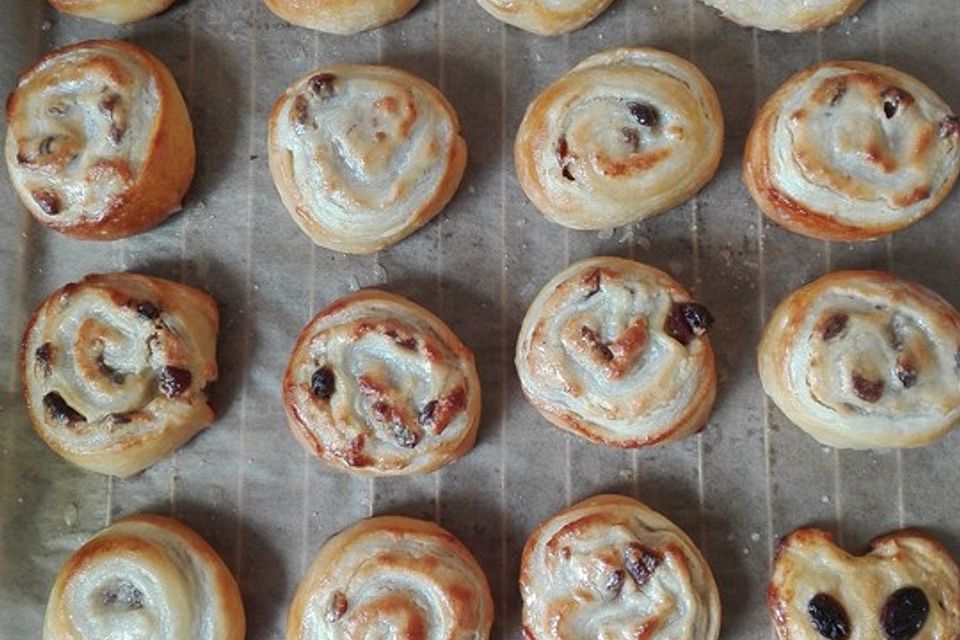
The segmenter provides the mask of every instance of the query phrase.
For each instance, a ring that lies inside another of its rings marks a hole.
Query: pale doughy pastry
[[[763,106],[749,135],[744,161],[744,179],[753,197],[768,217],[794,232],[823,240],[854,241],[873,239],[908,226],[933,210],[951,190],[960,172],[960,120],[938,95],[914,78],[893,68],[857,61],[833,61],[819,64],[793,75]]]
[[[794,32],[815,30],[837,22],[859,10],[866,0],[702,0],[707,4],[719,10],[724,17],[743,26],[777,31]]]
[[[52,6],[61,12],[112,24],[124,24],[143,20],[163,12],[177,0],[49,0]]]
[[[283,383],[284,402],[290,427],[303,445],[328,464],[361,475],[402,475],[430,472],[461,457],[472,448],[476,438],[480,409],[480,388],[473,355],[441,320],[421,307],[401,297],[381,291],[364,290],[339,299],[317,315],[301,333],[290,359]]]
[[[693,301],[689,293],[665,273],[639,263],[618,258],[600,257],[577,262],[557,275],[539,293],[525,316],[516,348],[516,366],[524,393],[542,415],[559,427],[595,442],[623,447],[637,447],[678,440],[704,427],[716,394],[716,377],[713,352],[706,331],[714,321],[705,307]]]
[[[546,217],[569,228],[598,230],[628,224],[671,209],[696,194],[713,176],[719,164],[723,147],[724,125],[718,97],[708,79],[692,63],[667,52],[649,48],[620,48],[590,56],[547,88],[529,105],[517,134],[514,153],[519,183],[528,197]]]
[[[308,640],[342,638],[421,638],[459,640],[488,640],[493,618],[493,603],[486,577],[468,549],[451,534],[433,523],[404,517],[387,516],[363,520],[331,538],[320,551],[298,589],[287,616],[286,640]]]
[[[96,640],[119,639],[156,640],[244,640],[245,617],[237,584],[220,557],[199,535],[177,520],[154,515],[142,514],[126,518],[102,530],[71,556],[58,575],[48,602],[43,630],[43,640]]]
[[[418,4],[420,0],[264,0],[267,7],[280,18],[296,25],[328,33],[346,35],[353,34],[376,28],[403,17]]]
[[[693,543],[676,525],[636,500],[616,495],[601,495],[571,506],[544,522],[530,538],[523,551],[520,575],[524,637],[528,640],[594,640],[600,638],[641,638],[645,640],[717,640],[722,613],[717,588],[708,564]]]
[[[960,637],[960,572],[955,562],[937,541],[922,533],[906,530],[873,539],[865,556],[853,556],[836,546],[830,534],[822,530],[807,528],[794,531],[781,541],[776,556],[768,596],[769,609],[779,640],[945,640]]]
[[[214,415],[203,390],[218,376],[215,355],[218,320],[217,304],[206,294],[188,286],[151,277],[122,273],[88,276],[79,283],[68,284],[49,297],[34,314],[23,336],[21,362],[24,393],[29,415],[38,433],[55,452],[78,466],[101,473],[125,476],[137,473],[179,447],[212,422]]]
[[[269,122],[269,162],[274,181],[284,203],[298,225],[318,245],[348,253],[371,253],[400,241],[437,215],[453,196],[461,180],[466,162],[466,147],[454,109],[438,90],[424,80],[403,71],[383,66],[344,65],[320,69],[294,83],[275,103]]]
[[[491,15],[501,21],[529,32],[541,35],[558,35],[576,30],[584,26],[596,18],[610,5],[613,0],[477,0],[480,6]]]
[[[195,150],[192,128],[186,106],[172,76],[162,62],[143,49],[127,42],[101,40],[83,42],[47,54],[21,76],[7,103],[5,157],[13,188],[32,215],[44,226],[76,238],[106,240],[129,236],[154,227],[178,210],[195,172]]]
[[[929,290],[888,273],[847,271],[828,274],[791,294],[775,310],[765,330],[758,350],[759,374],[765,391],[792,422],[824,444],[849,448],[917,447],[939,440],[960,421],[960,315],[948,302]]]

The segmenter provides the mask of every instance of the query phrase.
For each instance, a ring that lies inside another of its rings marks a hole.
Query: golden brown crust
[[[518,131],[513,152],[519,182],[528,198],[548,219],[570,228],[592,230],[624,225],[667,211],[693,196],[712,178],[719,165],[723,147],[724,127],[719,101],[710,81],[689,61],[658,49],[638,47],[616,49],[592,55],[541,92],[530,104]]]
[[[170,72],[157,58],[138,46],[121,41],[92,40],[50,52],[19,77],[17,88],[6,102],[7,133],[5,154],[8,170],[21,201],[41,224],[74,238],[106,240],[130,236],[156,226],[178,209],[193,177],[196,157],[192,127],[185,103]]]
[[[516,365],[524,394],[543,416],[562,429],[601,444],[632,448],[679,440],[705,427],[717,392],[714,357],[706,331],[712,321],[706,309],[693,301],[689,293],[668,275],[648,266],[621,258],[599,257],[577,262],[553,278],[535,298],[523,322],[516,349]]]
[[[901,530],[873,539],[864,555],[854,556],[836,546],[830,533],[816,528],[803,528],[786,535],[778,544],[767,600],[773,624],[780,640],[819,640],[822,636],[813,625],[829,620],[839,620],[851,639],[881,638],[885,636],[884,615],[893,594],[906,588],[919,589],[928,602],[928,613],[912,618],[921,623],[912,638],[955,638],[960,632],[960,570],[943,546],[928,534],[912,530]],[[813,610],[824,608],[814,603],[814,597],[832,602],[839,615],[826,616]]]
[[[245,617],[238,587],[232,575],[215,551],[189,527],[173,519],[149,514],[139,514],[121,520],[101,531],[71,556],[59,573],[50,595],[45,618],[43,640],[100,640],[105,637],[131,637],[148,629],[159,637],[191,638],[195,640],[242,640],[245,633]]]
[[[826,445],[852,448],[919,447],[940,439],[960,421],[960,313],[934,292],[885,272],[845,271],[831,273],[795,291],[776,308],[769,321],[758,348],[758,367],[764,390],[792,422]]]
[[[307,450],[334,467],[360,475],[379,476],[428,473],[463,456],[475,444],[480,414],[480,387],[472,353],[441,320],[423,308],[399,296],[376,290],[364,290],[339,299],[318,314],[299,335],[283,380],[283,398],[290,429]]]
[[[176,0],[49,0],[51,5],[61,12],[112,24],[124,24],[139,21],[156,15],[167,10]]]
[[[636,500],[616,495],[599,495],[563,510],[542,524],[530,537],[523,550],[520,573],[520,587],[523,600],[523,630],[526,640],[582,640],[611,637],[687,640],[715,640],[719,635],[721,612],[718,592],[709,566],[689,538],[671,522]]]
[[[273,106],[269,123],[269,163],[275,184],[283,202],[299,227],[318,245],[348,253],[371,253],[395,244],[427,223],[447,205],[460,185],[468,155],[456,112],[439,90],[412,74],[385,66],[341,65],[319,69],[292,84]]]
[[[793,32],[813,31],[833,24],[857,12],[866,0],[808,0],[804,2],[784,2],[780,0],[703,0],[706,4],[719,10],[724,17],[742,26],[776,31]]]
[[[909,75],[888,67],[859,61],[830,61],[800,71],[785,82],[761,109],[749,134],[744,159],[744,179],[756,203],[769,218],[792,231],[815,238],[836,241],[859,241],[873,239],[906,227],[931,212],[950,192],[960,172],[960,127],[947,105],[931,90]]]
[[[542,0],[477,0],[481,7],[491,15],[501,21],[534,34],[552,36],[564,34],[581,28],[599,16],[611,4],[612,0],[550,0],[546,2]]]
[[[488,638],[493,619],[493,604],[489,586],[481,568],[468,549],[453,535],[431,522],[393,516],[384,516],[361,521],[331,538],[321,549],[301,583],[287,614],[286,640],[345,637],[360,638],[373,637],[373,630],[387,626],[396,630],[399,638]]]
[[[212,423],[215,415],[207,402],[205,389],[218,375],[215,355],[219,316],[215,301],[202,291],[163,279],[124,273],[86,276],[81,282],[67,284],[49,297],[32,315],[21,341],[20,365],[26,411],[37,433],[58,455],[83,468],[105,474],[128,476],[147,468],[176,449]]]
[[[376,28],[402,18],[418,4],[420,0],[365,0],[361,2],[354,0],[264,0],[265,5],[280,18],[296,25],[332,34],[349,35]]]

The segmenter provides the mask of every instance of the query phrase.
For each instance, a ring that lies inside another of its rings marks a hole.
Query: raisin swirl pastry
[[[765,391],[792,422],[824,444],[845,448],[919,447],[940,439],[960,421],[960,314],[936,293],[885,272],[833,272],[797,290],[785,299],[774,312],[764,332],[758,351],[759,375]]]
[[[26,405],[35,429],[52,449],[66,459],[86,469],[119,476],[136,474],[182,445],[213,421],[214,415],[203,390],[218,376],[215,355],[218,320],[217,304],[207,294],[187,286],[157,278],[124,273],[88,276],[79,283],[68,284],[53,294],[36,310],[23,336],[21,362]]]
[[[804,0],[800,2],[777,0],[703,0],[706,4],[719,10],[724,17],[743,26],[775,31],[796,32],[816,30],[837,22],[859,10],[866,0]]]
[[[539,94],[526,111],[515,140],[515,163],[521,187],[537,208],[549,219],[570,228],[592,230],[621,226],[666,211],[695,195],[713,176],[721,159],[724,127],[719,101],[710,81],[690,62],[667,52],[649,48],[620,48],[590,56]]]
[[[283,394],[289,425],[300,442],[327,464],[362,475],[379,476],[427,473],[459,458],[473,447],[479,422],[480,388],[473,355],[441,320],[423,308],[399,296],[376,290],[364,290],[342,298],[319,313],[301,333],[289,362],[283,384]]]
[[[524,636],[528,640],[591,640],[599,638],[641,638],[645,640],[716,640],[719,634],[721,609],[717,588],[709,566],[691,540],[675,524],[636,500],[616,495],[599,495],[565,509],[542,524],[529,539],[523,551],[520,574]]]
[[[111,24],[124,24],[143,20],[163,12],[173,4],[176,0],[50,0],[51,5],[60,12],[74,15],[80,17],[92,19]]]
[[[439,213],[455,193],[464,172],[467,146],[459,133],[458,116],[443,95],[429,83],[404,71],[382,66],[346,65],[321,69],[295,82],[276,102],[269,121],[269,161],[275,184],[285,205],[301,229],[318,245],[348,253],[371,253],[400,241]]]
[[[819,529],[805,528],[792,532],[781,541],[774,562],[773,574],[768,592],[768,605],[779,640],[870,640],[884,638],[888,640],[946,640],[960,637],[960,570],[945,549],[936,541],[925,534],[908,530],[899,531],[874,539],[865,555],[853,556],[836,546],[830,534]]]
[[[331,34],[349,35],[376,28],[402,18],[416,6],[421,0],[264,0],[267,7],[280,18],[293,24]]]
[[[147,51],[126,42],[101,40],[84,42],[49,53],[22,75],[7,104],[6,164],[16,192],[33,216],[44,226],[76,238],[106,240],[129,236],[154,227],[178,209],[194,175],[195,151],[192,128],[183,98],[167,68]]]
[[[555,425],[594,442],[622,447],[637,447],[682,439],[704,427],[715,398],[716,380],[713,351],[705,333],[714,321],[705,307],[693,301],[689,293],[665,273],[634,261],[600,256],[579,262],[558,274],[538,294],[524,318],[516,349],[516,366],[524,393],[541,414]]]
[[[175,639],[206,640],[243,640],[245,632],[245,618],[239,591],[234,578],[218,555],[199,535],[177,520],[142,513],[122,520],[101,531],[78,550],[61,569],[50,595],[43,628],[43,640],[101,640],[112,639],[165,640]]]
[[[744,161],[744,179],[754,199],[768,217],[790,230],[810,237],[835,241],[857,241],[873,239],[908,226],[933,210],[951,190],[960,172],[960,120],[933,91],[914,78],[895,69],[866,62],[832,60],[794,74],[761,108],[748,139]]]
[[[434,523],[405,517],[383,516],[361,521],[332,537],[322,548],[300,584],[287,616],[286,640],[309,640],[333,638],[379,638],[386,640],[423,638],[451,640],[488,640],[493,617],[493,602],[487,580],[481,568],[468,549],[454,536]]]
[[[477,0],[480,6],[491,15],[501,21],[534,34],[551,36],[567,33],[581,28],[596,18],[611,4],[612,0]]]

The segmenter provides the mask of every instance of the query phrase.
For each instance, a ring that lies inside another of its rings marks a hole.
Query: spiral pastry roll
[[[113,24],[124,24],[143,20],[163,12],[173,4],[175,0],[50,0],[51,5],[60,12]]]
[[[815,238],[837,241],[870,240],[908,226],[934,209],[951,190],[960,171],[960,120],[934,92],[910,76],[891,68],[863,61],[825,62],[793,75],[763,106],[749,135],[744,161],[744,179],[754,199],[768,217],[792,231]]]
[[[13,186],[27,209],[44,226],[76,238],[106,240],[130,236],[155,226],[178,209],[194,174],[195,152],[192,128],[185,104],[172,76],[160,61],[138,46],[118,41],[87,41],[49,53],[22,75],[7,103],[6,162]]]
[[[706,307],[693,301],[689,293],[665,273],[633,261],[609,257],[599,257],[578,262],[557,275],[538,294],[524,318],[516,349],[516,365],[523,391],[540,413],[558,427],[597,443],[633,448],[681,439],[704,427],[715,399],[716,377],[713,352],[706,331],[714,321]]]
[[[916,531],[902,530],[871,540],[867,554],[853,556],[837,546],[828,532],[805,527],[790,534],[779,543],[768,593],[769,608],[779,640],[945,640],[960,637],[960,570],[945,548],[933,538]]]
[[[612,0],[477,0],[480,6],[492,16],[503,22],[535,34],[552,36],[571,32],[584,26],[596,18],[611,4]]]
[[[716,640],[719,634],[721,607],[715,582],[707,563],[687,535],[666,518],[633,499],[615,495],[599,495],[565,509],[542,524],[529,539],[521,556],[520,583],[524,636],[529,640],[592,640],[602,638],[641,638],[645,640]]]
[[[297,81],[275,103],[269,122],[269,161],[275,184],[285,205],[298,225],[318,245],[348,253],[370,253],[392,245],[415,231],[442,210],[458,188],[466,164],[466,147],[455,111],[439,91],[426,81],[400,70],[379,66],[345,65],[322,69]]]
[[[66,285],[46,300],[32,317],[22,341],[21,367],[27,411],[38,433],[55,452],[78,466],[102,473],[129,477],[175,450],[212,422],[214,415],[203,390],[218,376],[215,354],[218,319],[217,305],[207,294],[187,286],[152,277],[119,273],[87,276],[83,281]]]
[[[854,448],[919,447],[940,439],[960,420],[960,314],[936,293],[883,272],[835,272],[821,278],[791,294],[776,309],[763,334],[758,353],[759,373],[765,391],[789,419],[822,443],[835,447]]]
[[[856,12],[867,0],[804,0],[800,2],[777,0],[703,0],[706,4],[719,10],[724,17],[743,26],[775,31],[796,32],[816,30],[834,23]]]
[[[376,290],[365,290],[342,298],[319,313],[301,333],[288,365],[282,388],[289,425],[300,442],[327,464],[362,475],[381,476],[427,473],[459,458],[473,447],[479,422],[480,388],[473,355],[441,320],[423,308],[399,296]]]
[[[173,640],[243,640],[245,632],[245,618],[239,591],[234,578],[215,551],[196,533],[177,520],[143,513],[124,519],[102,530],[75,553],[60,571],[50,595],[43,628],[43,640]]]
[[[670,209],[694,195],[712,178],[719,164],[723,143],[723,120],[717,95],[707,78],[691,63],[674,55],[651,48],[620,48],[591,56],[547,88],[528,107],[515,140],[515,161],[520,185],[537,208],[550,219],[572,229],[604,229],[632,223]]]
[[[479,640],[488,639],[493,616],[493,603],[486,577],[468,549],[454,536],[433,523],[409,518],[386,516],[361,521],[330,539],[321,550],[298,588],[287,617],[286,640],[314,640],[340,638]]]
[[[280,18],[293,24],[331,34],[349,35],[376,28],[402,18],[418,4],[418,0],[264,0],[267,7]]]

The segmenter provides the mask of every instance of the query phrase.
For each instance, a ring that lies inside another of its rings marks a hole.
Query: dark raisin
[[[54,136],[48,136],[41,141],[39,145],[39,153],[42,155],[49,155],[53,153],[55,140],[56,140]]]
[[[565,165],[562,170],[563,177],[569,181],[575,181],[576,179],[572,174],[569,167]]]
[[[650,105],[637,102],[633,102],[628,104],[629,111],[635,120],[641,125],[647,127],[654,127],[658,125],[659,121],[659,115],[656,109]]]
[[[838,313],[831,316],[823,325],[821,332],[821,334],[824,340],[830,340],[841,334],[846,327],[848,320],[848,316],[842,313]]]
[[[684,345],[688,345],[694,337],[703,335],[714,323],[714,319],[706,307],[697,303],[687,302],[673,304],[665,322],[664,331],[673,338]]]
[[[558,141],[557,146],[557,153],[560,159],[563,160],[568,156],[568,145],[567,141],[565,137],[561,136]]]
[[[309,85],[312,91],[319,97],[324,99],[334,96],[335,88],[336,75],[328,73],[322,73],[314,76],[309,80]]]
[[[341,619],[348,609],[348,602],[345,594],[339,591],[336,591],[331,595],[329,607],[325,615],[326,622],[333,623]]]
[[[157,320],[161,314],[159,307],[150,301],[136,301],[134,305],[135,311],[141,316],[149,320]]]
[[[929,602],[924,592],[916,587],[904,587],[891,594],[882,608],[880,620],[884,634],[890,640],[907,640],[917,634],[923,627],[929,612]]]
[[[330,399],[336,390],[336,382],[334,372],[328,366],[324,366],[317,369],[313,374],[311,378],[311,391],[314,397],[325,401]]]
[[[392,423],[393,435],[398,445],[405,448],[414,448],[419,444],[421,437],[419,432],[409,427],[401,421],[397,420]]]
[[[584,281],[586,283],[591,287],[584,299],[588,299],[599,293],[601,286],[601,272],[598,270],[590,274]]]
[[[610,361],[614,359],[614,356],[608,345],[604,343],[599,334],[594,330],[587,326],[582,326],[580,332],[581,337],[592,347],[603,360]]]
[[[126,375],[106,363],[102,353],[97,360],[98,368],[101,374],[108,378],[112,382],[118,385],[122,385],[126,379]]]
[[[884,116],[888,119],[893,118],[897,113],[902,105],[908,105],[914,101],[910,93],[898,88],[889,88],[881,94],[884,100],[883,105]]]
[[[960,116],[950,115],[941,120],[939,126],[939,132],[941,136],[945,138],[953,135],[960,134]]]
[[[122,127],[115,125],[111,125],[109,129],[108,135],[111,141],[115,144],[119,145],[125,133],[126,129]]]
[[[421,411],[418,418],[419,424],[422,426],[428,426],[433,422],[438,404],[437,400],[432,400],[427,403]]]
[[[113,93],[101,100],[98,106],[101,112],[108,117],[112,117],[114,111],[120,100],[119,94]]]
[[[310,116],[309,109],[309,105],[306,98],[302,95],[298,95],[294,100],[292,107],[292,114],[295,123],[301,127],[305,126],[309,120]]]
[[[161,369],[159,376],[160,389],[163,394],[170,398],[176,397],[182,394],[190,387],[192,380],[192,375],[189,370],[177,367],[170,366],[166,366]]]
[[[915,385],[918,375],[916,368],[910,360],[903,358],[897,360],[896,371],[896,375],[905,389],[909,389]]]
[[[847,86],[845,82],[838,82],[835,88],[833,96],[831,97],[830,106],[836,106],[841,102],[847,91]]]
[[[135,610],[142,609],[144,605],[144,597],[141,591],[131,584],[124,582],[112,589],[105,589],[100,596],[100,601],[103,606],[118,606],[130,610]]]
[[[59,197],[53,192],[45,190],[41,190],[33,193],[33,198],[46,215],[55,216],[61,212],[61,203]]]
[[[54,349],[51,343],[46,342],[35,350],[35,356],[45,375],[50,375],[54,357]]]
[[[43,399],[43,404],[47,413],[52,419],[69,424],[86,421],[85,417],[70,406],[58,392],[48,392]]]
[[[635,129],[627,127],[623,127],[620,131],[624,143],[631,147],[632,151],[638,151],[640,144],[639,132]]]
[[[819,593],[812,597],[807,606],[807,610],[812,626],[821,636],[830,640],[843,640],[849,636],[850,630],[850,624],[848,616],[843,606],[833,597],[825,593]]]
[[[609,576],[606,584],[605,585],[605,590],[614,597],[617,597],[621,592],[625,582],[625,572],[622,570],[614,570]]]
[[[115,424],[127,424],[131,422],[132,418],[130,413],[115,413],[110,415],[111,421]]]
[[[882,397],[885,383],[881,380],[872,380],[864,377],[858,373],[854,373],[852,379],[854,391],[858,397],[866,402],[875,403]]]
[[[638,588],[642,588],[651,578],[656,570],[662,562],[660,555],[638,543],[631,543],[627,548],[625,555],[624,566],[627,572],[634,581]]]

